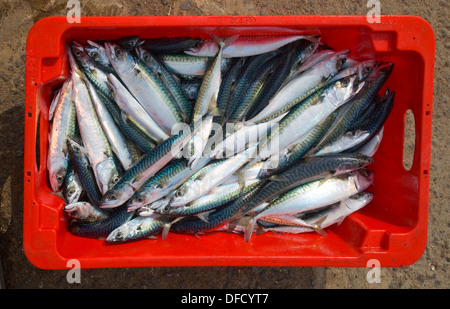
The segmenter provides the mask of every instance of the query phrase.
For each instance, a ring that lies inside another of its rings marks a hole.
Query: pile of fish
[[[119,243],[161,236],[164,241],[169,233],[202,234],[213,232],[242,233],[246,242],[254,235],[266,232],[289,233],[315,232],[326,236],[325,227],[336,224],[371,201],[374,195],[367,190],[374,180],[374,173],[368,168],[382,139],[384,124],[393,106],[394,92],[379,93],[392,71],[394,64],[371,59],[362,61],[349,57],[350,50],[335,50],[323,43],[318,35],[292,35],[255,37],[237,36],[221,38],[211,35],[211,38],[166,37],[147,39],[131,36],[112,41],[69,42],[66,49],[71,72],[52,100],[49,110],[50,131],[47,164],[50,189],[64,199],[69,231],[77,236],[104,239],[109,243]]]

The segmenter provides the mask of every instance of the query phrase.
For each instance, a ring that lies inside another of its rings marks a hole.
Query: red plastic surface
[[[82,17],[79,24],[68,24],[65,17],[50,17],[38,21],[29,32],[26,53],[26,81],[23,242],[25,254],[35,266],[45,269],[64,269],[69,259],[79,259],[82,268],[173,266],[326,266],[365,267],[369,259],[377,259],[382,267],[407,266],[418,260],[423,253],[427,242],[429,176],[431,144],[432,110],[435,41],[432,27],[422,18],[410,16],[381,16],[381,23],[368,23],[365,16],[184,16],[180,17]],[[46,168],[48,141],[48,109],[53,89],[57,89],[68,75],[68,65],[65,53],[65,41],[75,40],[79,41],[116,39],[126,35],[138,35],[144,38],[167,36],[200,36],[207,38],[211,32],[219,35],[248,34],[276,34],[283,28],[320,31],[324,42],[336,49],[351,49],[351,56],[372,54],[379,60],[395,62],[394,70],[384,87],[396,92],[394,107],[385,125],[384,138],[371,167],[375,172],[375,183],[369,190],[375,194],[374,200],[360,211],[346,218],[341,225],[329,228],[327,238],[317,234],[285,235],[266,233],[255,236],[247,243],[241,235],[216,233],[198,238],[194,236],[172,234],[164,241],[151,239],[120,245],[107,245],[104,241],[78,237],[69,233],[61,199],[50,193]],[[415,123],[415,149],[412,167],[408,172],[403,166],[403,143],[405,114],[408,109],[413,112]]]

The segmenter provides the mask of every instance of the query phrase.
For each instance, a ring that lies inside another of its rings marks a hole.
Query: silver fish
[[[176,190],[174,195],[170,202],[170,206],[175,207],[184,205],[202,196],[207,193],[212,189],[225,181],[229,177],[236,172],[251,159],[255,151],[255,147],[251,147],[246,150],[230,158],[210,163],[193,175],[182,185]]]
[[[135,162],[133,158],[132,152],[129,150],[127,142],[124,135],[120,130],[107,108],[105,107],[103,102],[98,95],[97,91],[90,81],[86,79],[85,81],[91,98],[99,120],[101,125],[110,145],[111,149],[117,157],[124,169],[126,170]]]
[[[130,93],[127,89],[113,74],[108,74],[108,80],[110,84],[110,88],[112,92],[116,102],[120,108],[122,113],[122,118],[129,119],[138,127],[152,139],[157,142],[165,141],[169,136],[147,112],[142,106]]]
[[[300,102],[318,89],[324,86],[330,78],[336,74],[345,62],[349,53],[348,49],[332,54],[322,61],[293,79],[279,90],[275,96],[270,100],[268,105],[259,113],[255,116],[247,121],[251,123],[265,121],[275,117],[285,112]]]
[[[68,160],[67,139],[72,138],[75,132],[76,116],[75,107],[72,98],[72,80],[68,79],[63,85],[57,102],[56,102],[54,115],[50,133],[49,134],[49,145],[47,159],[47,168],[49,172],[50,185],[54,192],[58,191],[64,181],[66,175],[68,164]]]
[[[72,72],[73,83],[74,99],[80,133],[86,153],[92,166],[97,182],[99,189],[103,195],[118,179],[118,170],[113,158],[113,153],[99,120],[86,84],[80,74],[84,74],[80,71],[74,70]]]
[[[102,210],[94,206],[88,202],[76,202],[67,204],[64,208],[64,212],[68,214],[70,217],[79,221],[88,222],[92,222],[104,220],[108,217]]]
[[[286,35],[284,36],[240,36],[230,44],[224,48],[223,55],[224,58],[243,57],[253,56],[269,52],[276,50],[285,45],[301,39],[314,39],[310,36],[298,35]],[[197,48],[191,48],[185,51],[186,54],[197,56],[204,56],[211,57],[217,54],[219,47],[217,43],[213,40],[206,40]]]
[[[107,42],[105,46],[110,61],[116,72],[130,92],[142,106],[166,133],[170,133],[175,125],[183,122],[181,114],[176,104],[172,99],[167,91],[162,84],[139,59],[133,56],[128,52],[113,43]]]

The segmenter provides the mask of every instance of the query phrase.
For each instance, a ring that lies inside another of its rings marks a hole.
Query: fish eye
[[[372,68],[370,66],[366,66],[364,69],[365,72],[367,73],[371,72]]]
[[[338,61],[338,65],[341,66],[346,62],[346,58],[340,58]]]
[[[180,190],[178,190],[175,192],[175,196],[178,197],[182,197],[184,193]]]
[[[144,200],[140,195],[137,199],[136,197],[136,201],[139,203],[145,202],[144,201]]]
[[[115,176],[112,180],[113,184],[117,183],[118,182],[120,178],[117,176]]]
[[[112,193],[109,197],[110,200],[116,200],[117,198],[117,196],[113,194]]]
[[[117,231],[116,236],[116,238],[122,239],[123,237],[123,233],[121,231]]]
[[[116,47],[115,52],[117,56],[121,56],[122,54],[122,50],[118,48],[117,49]]]
[[[56,177],[56,179],[58,183],[62,183],[63,179],[63,176],[58,174]]]
[[[81,51],[77,50],[75,50],[74,54],[77,56],[81,56],[82,52],[81,54]]]
[[[130,41],[126,43],[126,46],[130,48],[133,46],[133,42],[131,41]]]
[[[99,54],[97,52],[93,52],[92,51],[91,56],[93,59],[94,60],[98,60],[99,58]]]
[[[68,195],[71,196],[75,193],[75,190],[73,189],[71,189],[68,191]]]
[[[341,85],[345,87],[349,85],[350,81],[350,78],[349,77],[345,77],[347,78],[342,79],[341,84],[343,84]]]

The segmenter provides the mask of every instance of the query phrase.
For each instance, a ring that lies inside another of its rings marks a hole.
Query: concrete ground
[[[381,13],[387,15],[396,14],[423,16],[432,26],[436,37],[436,62],[434,91],[432,155],[430,172],[429,225],[427,248],[419,261],[409,267],[399,268],[382,268],[380,283],[369,284],[366,279],[368,268],[240,267],[219,267],[111,269],[94,269],[82,270],[82,284],[69,284],[66,280],[67,270],[48,271],[36,268],[25,257],[22,246],[23,170],[23,151],[25,56],[25,45],[28,32],[34,23],[43,17],[56,15],[65,16],[67,12],[67,1],[47,0],[0,0],[0,94],[0,219],[0,253],[6,288],[166,288],[360,288],[400,288],[449,288],[449,217],[448,208],[450,179],[449,174],[450,132],[447,127],[450,116],[449,87],[450,81],[449,68],[450,6],[448,1],[433,0],[425,2],[418,0],[381,0]],[[82,15],[88,16],[101,15],[216,15],[349,14],[366,15],[369,9],[365,0],[322,1],[318,0],[301,1],[283,0],[213,0],[160,0],[147,1],[127,0],[92,1],[82,0]]]

